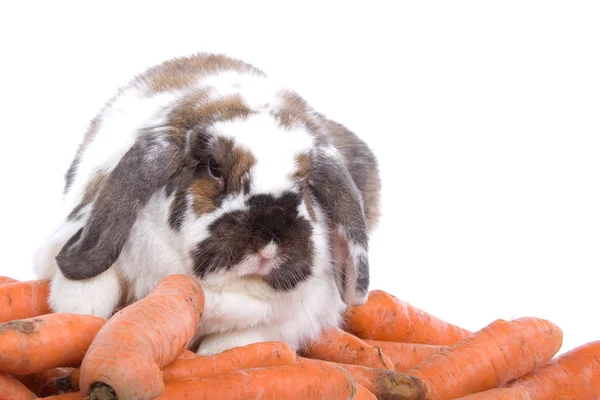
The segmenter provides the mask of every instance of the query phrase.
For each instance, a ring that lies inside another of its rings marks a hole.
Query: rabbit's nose
[[[260,257],[265,261],[267,261],[271,260],[276,257],[277,253],[277,245],[273,242],[271,242],[265,246],[261,249],[258,251]]]

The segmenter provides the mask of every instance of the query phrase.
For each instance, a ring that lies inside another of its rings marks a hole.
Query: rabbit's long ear
[[[138,214],[156,190],[166,185],[172,175],[176,174],[184,159],[183,138],[170,131],[149,131],[144,133],[122,158],[102,184],[86,224],[65,244],[56,258],[59,269],[65,277],[75,280],[91,278],[107,270],[117,259],[127,239]]]
[[[333,246],[334,258],[337,268],[337,281],[341,296],[347,305],[361,305],[367,300],[369,281],[368,242],[367,227],[362,196],[351,175],[336,151],[330,148],[315,149],[312,157],[309,181],[309,186],[317,202],[323,208],[331,226],[330,234]]]

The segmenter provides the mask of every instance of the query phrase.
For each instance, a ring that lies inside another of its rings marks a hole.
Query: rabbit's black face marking
[[[286,192],[278,197],[268,194],[253,195],[245,201],[246,208],[224,214],[209,226],[210,237],[197,245],[192,252],[196,274],[201,277],[214,273],[220,273],[231,270],[234,274],[259,274],[273,289],[285,291],[292,289],[310,276],[314,253],[311,237],[312,229],[310,222],[297,212],[301,202],[298,193]],[[269,251],[268,260],[261,261],[262,254],[265,254],[265,249]]]

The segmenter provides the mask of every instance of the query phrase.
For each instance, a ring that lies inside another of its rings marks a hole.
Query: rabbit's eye
[[[215,159],[210,159],[208,166],[209,173],[215,178],[220,179],[222,178],[222,172],[219,165]]]

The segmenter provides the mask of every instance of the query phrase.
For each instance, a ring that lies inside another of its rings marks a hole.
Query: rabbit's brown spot
[[[199,89],[185,97],[171,113],[169,117],[169,122],[171,126],[176,126],[185,129],[190,129],[198,125],[209,125],[216,122],[247,118],[251,111],[245,103],[239,94],[226,96],[215,99],[210,99],[210,90],[206,89]]]
[[[215,142],[213,150],[214,155],[216,156],[225,177],[226,183],[226,191],[229,193],[239,193],[245,190],[245,186],[249,185],[249,179],[248,174],[250,170],[256,163],[256,159],[252,153],[235,146],[235,142],[229,138],[218,138]]]
[[[139,81],[148,83],[151,91],[155,93],[168,91],[185,89],[190,87],[197,83],[200,78],[221,72],[232,71],[260,76],[266,75],[255,67],[243,61],[220,54],[212,54],[202,53],[186,57],[181,57],[169,60],[161,64],[148,69],[146,72],[138,77]]]
[[[310,170],[310,156],[308,153],[304,153],[296,157],[296,162],[295,160],[296,168],[292,177],[295,180],[300,184],[302,196],[308,212],[311,219],[315,221],[316,216],[313,203],[308,189],[307,180],[309,176]]]
[[[296,157],[295,162],[296,167],[293,173],[293,178],[301,180],[307,178],[310,170],[310,155],[307,153],[302,153]]]
[[[193,196],[193,201],[192,206],[195,213],[199,216],[213,211],[216,209],[215,198],[218,192],[217,184],[213,180],[205,178],[200,178],[195,181],[191,187],[190,190]]]

